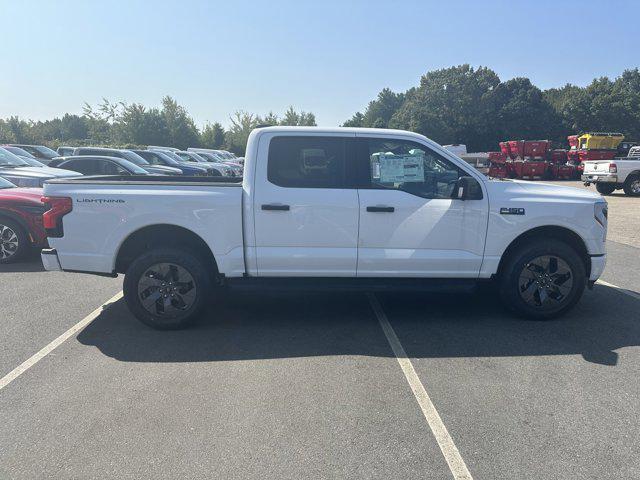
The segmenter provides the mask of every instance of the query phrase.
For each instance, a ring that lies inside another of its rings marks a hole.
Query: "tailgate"
[[[598,161],[589,161],[583,162],[584,166],[584,175],[589,174],[594,175],[601,174],[599,175],[605,174],[609,175],[609,166],[612,162],[609,160],[602,160]]]

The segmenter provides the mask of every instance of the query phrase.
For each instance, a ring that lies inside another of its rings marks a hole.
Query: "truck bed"
[[[71,198],[72,210],[62,217],[62,238],[49,237],[49,245],[57,251],[61,269],[110,274],[116,273],[119,252],[128,239],[152,229],[153,235],[169,239],[178,237],[180,228],[196,234],[206,244],[210,246],[220,269],[229,275],[242,275],[244,270],[243,230],[242,223],[242,185],[239,178],[216,177],[142,176],[97,176],[84,177],[44,183],[44,196]],[[172,230],[157,230],[164,226],[171,226]]]

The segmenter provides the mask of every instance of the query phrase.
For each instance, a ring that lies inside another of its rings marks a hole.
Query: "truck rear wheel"
[[[520,247],[507,259],[499,281],[500,295],[505,306],[515,313],[523,317],[536,320],[546,320],[560,316],[572,308],[582,296],[587,280],[584,262],[573,248],[560,240],[546,240],[532,241]]]
[[[157,248],[137,258],[126,271],[123,289],[125,299],[130,310],[141,322],[155,329],[170,330],[183,328],[193,323],[202,312],[206,304],[211,288],[210,278],[201,261],[195,256],[182,250],[170,248]]]
[[[602,195],[609,195],[614,192],[616,188],[614,184],[604,183],[596,183],[596,190]]]
[[[624,184],[623,188],[626,195],[633,196],[640,196],[640,175],[636,174],[628,176]]]

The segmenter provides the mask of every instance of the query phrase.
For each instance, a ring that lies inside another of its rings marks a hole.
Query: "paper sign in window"
[[[396,183],[419,182],[424,182],[425,180],[423,155],[380,155],[379,159],[380,171],[380,181],[383,183]]]

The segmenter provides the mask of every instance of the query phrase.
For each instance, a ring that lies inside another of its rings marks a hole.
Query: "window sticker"
[[[425,182],[424,161],[424,155],[420,153],[413,155],[399,155],[379,154],[379,163],[380,181],[383,183],[396,183],[421,182]]]

